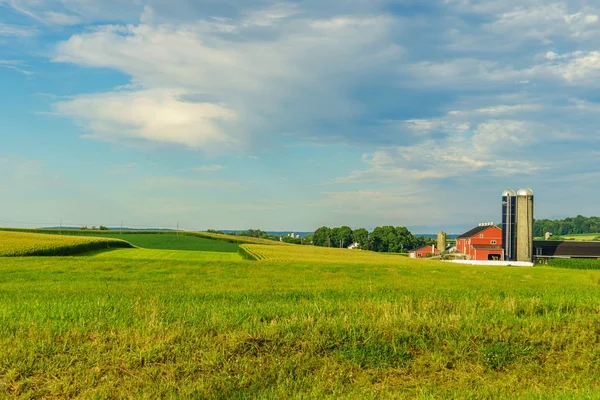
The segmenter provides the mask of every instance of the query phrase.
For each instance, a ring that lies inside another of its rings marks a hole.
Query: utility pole
[[[59,234],[62,234],[62,220],[61,218],[60,223]]]
[[[176,235],[178,235],[179,227],[179,221],[177,221],[177,224]]]
[[[122,235],[123,225],[123,220],[121,220],[120,230],[120,234]]]

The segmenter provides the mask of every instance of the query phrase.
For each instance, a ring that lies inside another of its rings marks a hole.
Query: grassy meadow
[[[244,245],[265,256],[261,261],[244,260],[237,253],[150,249],[120,249],[68,257],[0,257],[0,398],[184,398],[233,399],[256,398],[374,399],[387,398],[454,398],[593,399],[600,398],[600,271],[544,267],[523,268],[467,266],[364,252],[279,246],[281,252],[267,253],[267,249]]]
[[[589,241],[596,241],[600,240],[600,233],[589,233],[585,234],[575,234],[557,235],[550,238],[550,240],[566,240]],[[544,237],[536,237],[535,240],[544,240]]]

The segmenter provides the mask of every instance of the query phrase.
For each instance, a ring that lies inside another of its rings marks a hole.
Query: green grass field
[[[339,256],[338,261],[331,259],[334,249],[317,249],[282,246],[274,256],[278,260],[246,261],[236,253],[145,249],[121,249],[72,257],[32,257],[0,258],[0,397],[23,398],[234,398],[313,398],[317,399],[444,398],[599,399],[600,393],[600,271],[544,267],[522,268],[465,266],[362,252],[363,261]],[[353,258],[359,253],[344,252]]]
[[[558,235],[554,236],[556,237],[551,237],[550,240],[570,240],[587,241],[591,241],[598,240],[599,237],[600,239],[600,233],[590,233],[586,234],[576,234]],[[536,237],[535,240],[544,240],[544,237]]]
[[[171,233],[153,234],[145,234],[129,233],[125,234],[113,233],[98,233],[93,236],[108,238],[115,238],[125,240],[137,247],[152,249],[177,250],[202,251],[221,252],[228,252],[237,253],[239,244],[205,238],[202,237]]]

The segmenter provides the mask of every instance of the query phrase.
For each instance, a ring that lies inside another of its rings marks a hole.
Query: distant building
[[[348,246],[348,249],[360,249],[360,244],[356,242],[352,243],[352,244]]]
[[[478,226],[459,236],[456,240],[456,244],[457,252],[466,255],[467,259],[474,260],[503,260],[502,235],[502,230],[492,223],[485,223]]]
[[[441,251],[434,246],[436,245],[428,245],[416,249],[409,252],[409,257],[412,258],[426,258],[427,256],[436,255],[440,255]]]
[[[537,240],[533,242],[535,258],[539,261],[545,262],[546,259],[559,258],[589,258],[596,259],[600,258],[600,242],[596,241],[575,241]]]

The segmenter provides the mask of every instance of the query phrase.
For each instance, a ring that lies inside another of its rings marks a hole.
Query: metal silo
[[[517,195],[514,190],[508,189],[502,193],[502,245],[504,252],[504,259],[507,261],[516,261],[517,233]]]
[[[533,224],[534,202],[534,195],[532,189],[526,188],[528,189],[520,189],[517,193],[517,261],[522,261],[533,262]]]
[[[437,238],[437,245],[438,249],[442,252],[446,250],[447,237],[446,233],[442,231],[443,232],[439,232]]]

